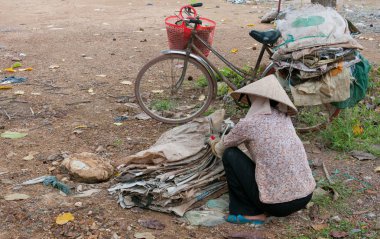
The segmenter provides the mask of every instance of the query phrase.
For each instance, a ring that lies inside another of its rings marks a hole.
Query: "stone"
[[[77,202],[73,205],[77,207],[82,207],[83,205],[83,203],[81,202]]]
[[[330,220],[336,222],[340,222],[341,220],[341,218],[337,215],[338,216],[334,216],[330,218]]]
[[[62,161],[61,165],[68,170],[71,176],[76,180],[80,182],[91,183],[97,183],[106,181],[110,179],[114,172],[114,168],[109,161],[95,154],[86,152],[81,153],[72,155]]]

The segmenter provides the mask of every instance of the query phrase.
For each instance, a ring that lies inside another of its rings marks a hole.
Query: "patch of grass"
[[[227,78],[232,82],[239,88],[240,88],[241,84],[244,80],[244,78],[239,75],[229,68],[227,67],[225,67],[219,70],[221,74]],[[217,79],[217,80],[221,80],[218,76]]]
[[[363,105],[358,105],[353,108],[344,110],[340,114],[326,129],[320,132],[320,134],[326,145],[335,150],[347,152],[353,150],[360,150],[367,151],[375,155],[380,156],[380,151],[371,146],[376,144],[380,144],[380,114],[373,110],[369,110]],[[362,133],[355,133],[355,127],[359,127],[363,129]]]
[[[201,77],[200,78],[196,80],[195,85],[200,88],[203,88],[208,86],[208,84],[207,79],[203,76]]]
[[[151,103],[151,107],[155,110],[159,111],[163,111],[170,110],[174,108],[174,104],[168,100],[157,100]]]
[[[217,87],[217,96],[223,96],[227,94],[228,94],[228,90],[229,88],[227,84],[223,82],[218,82]]]
[[[309,126],[316,125],[318,124],[326,121],[327,117],[326,115],[321,115],[320,112],[320,108],[318,107],[306,107],[302,108],[300,107],[298,116],[297,117],[297,121],[302,124]]]
[[[114,140],[113,145],[117,147],[119,147],[123,145],[123,141],[120,139],[118,138]]]
[[[215,108],[209,107],[203,114],[204,116],[208,116],[215,112],[217,110]]]

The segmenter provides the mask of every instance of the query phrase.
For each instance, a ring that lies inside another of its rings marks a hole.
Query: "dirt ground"
[[[39,184],[20,188],[17,184],[36,177],[49,174],[64,178],[56,162],[48,160],[49,156],[65,152],[72,153],[89,152],[98,153],[110,159],[113,165],[120,165],[125,157],[146,148],[154,142],[160,134],[172,126],[149,120],[128,119],[122,126],[114,126],[114,118],[129,112],[126,102],[133,102],[133,85],[120,84],[123,80],[133,82],[140,68],[148,61],[167,48],[164,18],[189,1],[168,0],[164,1],[144,0],[38,0],[12,1],[0,0],[0,69],[9,68],[13,63],[12,58],[22,58],[23,67],[33,67],[32,71],[19,72],[12,74],[1,72],[0,78],[11,75],[28,78],[24,83],[16,85],[10,91],[0,90],[0,132],[8,131],[27,132],[27,136],[21,139],[13,140],[0,138],[0,197],[14,192],[31,195],[30,199],[19,201],[6,201],[0,198],[0,239],[21,238],[117,238],[132,238],[135,232],[151,231],[157,238],[222,238],[234,231],[258,231],[248,226],[223,225],[211,228],[189,226],[174,216],[145,210],[124,210],[119,207],[114,196],[108,194],[106,190],[114,181],[96,185],[84,184],[68,180],[67,184],[77,189],[80,184],[83,189],[99,188],[103,191],[95,196],[80,199],[61,195],[58,190]],[[276,2],[261,3],[254,5],[234,5],[222,0],[208,0],[199,11],[202,15],[217,21],[217,28],[214,43],[231,61],[240,65],[252,65],[259,52],[247,49],[257,43],[247,35],[250,29],[269,29],[273,25],[259,24],[259,17],[271,8],[276,6]],[[380,217],[379,176],[373,173],[375,162],[360,162],[350,159],[343,161],[334,160],[339,154],[316,145],[312,142],[306,145],[310,159],[324,159],[331,172],[338,169],[371,184],[372,188],[358,195],[352,203],[352,210],[360,213],[351,215],[347,220],[366,221],[370,228],[376,223],[363,215],[370,212]],[[307,218],[309,212],[305,210],[286,218],[275,219],[259,231],[267,238],[291,238],[310,230],[311,221]],[[363,54],[373,63],[380,64],[380,33],[371,32],[369,27],[358,41],[365,47]],[[380,4],[377,0],[365,1],[343,1],[351,9],[356,10],[359,4],[361,11],[380,9]],[[137,219],[155,218],[165,223],[167,227],[161,231],[146,229],[137,224]],[[61,212],[71,212],[75,217],[75,221],[62,226],[55,224],[55,219]],[[32,160],[23,160],[31,152],[37,152]],[[231,48],[239,48],[237,55],[230,53]],[[74,206],[75,202],[83,202],[81,207]],[[334,216],[326,214],[321,220]],[[322,170],[316,170],[316,175],[321,175]],[[360,189],[361,183],[352,185]],[[60,68],[50,69],[53,64]],[[372,18],[379,23],[379,17]],[[17,91],[24,91],[18,96]]]

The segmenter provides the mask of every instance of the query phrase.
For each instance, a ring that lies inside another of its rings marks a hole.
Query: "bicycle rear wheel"
[[[185,123],[202,114],[209,106],[213,99],[214,87],[212,79],[205,67],[195,60],[189,57],[186,70],[182,83],[180,80],[184,69],[186,56],[175,54],[169,54],[160,56],[147,63],[141,70],[138,75],[135,84],[135,95],[138,102],[143,111],[156,120],[166,123]]]

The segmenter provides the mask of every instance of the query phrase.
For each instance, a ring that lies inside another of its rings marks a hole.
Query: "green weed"
[[[174,104],[168,100],[157,100],[151,103],[152,110],[153,109],[159,111],[165,111],[170,110],[174,108]]]
[[[207,79],[203,76],[201,77],[200,78],[196,80],[195,85],[200,88],[203,88],[208,86],[208,84]]]

